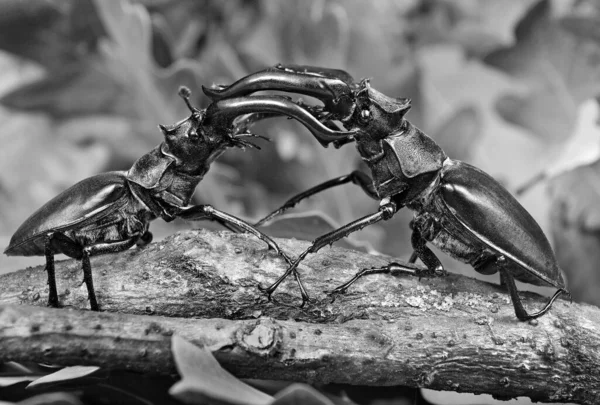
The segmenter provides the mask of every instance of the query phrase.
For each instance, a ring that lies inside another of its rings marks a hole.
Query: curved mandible
[[[324,103],[326,112],[331,115],[328,119],[341,119],[350,115],[354,108],[354,79],[346,72],[342,70],[296,65],[283,65],[279,65],[248,75],[228,86],[219,86],[212,88],[202,87],[203,91],[212,101],[216,101],[232,97],[246,96],[258,91],[273,90],[297,93],[317,98]]]
[[[219,124],[228,125],[237,117],[241,115],[254,113],[265,114],[263,118],[268,118],[272,115],[288,116],[295,119],[304,125],[323,146],[327,147],[329,143],[334,142],[342,143],[355,135],[356,131],[342,131],[331,128],[322,123],[307,110],[283,96],[248,96],[244,97],[229,98],[213,102],[207,109],[204,124],[211,124],[211,120],[216,120]]]
[[[350,86],[355,85],[355,79],[347,72],[343,70],[306,65],[287,64],[285,65],[280,63],[269,69],[276,70],[282,70],[291,73],[327,77],[340,79]]]

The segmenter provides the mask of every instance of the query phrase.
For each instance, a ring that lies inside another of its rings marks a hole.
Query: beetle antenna
[[[260,146],[257,145],[249,141],[241,138],[258,138],[263,139],[269,142],[272,140],[267,137],[262,135],[247,132],[243,133],[236,134],[231,136],[232,145],[243,148],[246,147],[252,148],[260,150]]]
[[[246,137],[259,138],[264,140],[268,142],[272,142],[272,140],[268,137],[263,135],[246,132],[248,133],[243,133],[235,135],[234,138],[241,138]]]
[[[235,146],[242,148],[246,148],[246,147],[255,149],[260,150],[261,150],[260,146],[246,140],[240,139],[238,138],[240,137],[235,137],[231,140],[233,140],[234,147]]]
[[[178,95],[183,98],[183,99],[190,110],[193,113],[197,111],[197,109],[192,106],[190,102],[191,91],[188,87],[184,86],[180,86],[178,91]]]

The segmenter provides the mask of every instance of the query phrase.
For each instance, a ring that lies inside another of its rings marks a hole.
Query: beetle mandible
[[[463,162],[450,159],[434,141],[404,118],[410,107],[410,99],[389,97],[371,87],[368,79],[356,83],[348,73],[341,70],[292,65],[278,65],[245,77],[230,85],[202,89],[214,101],[264,90],[279,90],[312,96],[324,102],[322,107],[300,105],[330,128],[336,128],[335,121],[351,132],[334,140],[319,140],[325,146],[332,142],[337,147],[354,140],[359,154],[371,170],[372,178],[358,171],[322,183],[294,197],[255,225],[260,224],[294,206],[303,199],[329,188],[348,183],[359,185],[372,199],[380,200],[379,210],[318,238],[300,255],[281,277],[265,290],[270,296],[287,276],[292,273],[306,256],[368,225],[392,218],[397,211],[405,206],[414,211],[411,240],[414,251],[409,262],[414,263],[418,257],[425,265],[426,271],[394,263],[378,268],[363,269],[346,283],[334,289],[333,293],[342,293],[364,274],[402,272],[419,276],[434,276],[445,272],[440,261],[426,244],[431,243],[449,255],[468,264],[483,275],[499,272],[511,296],[516,315],[521,320],[533,319],[547,312],[556,298],[562,293],[569,294],[551,246],[538,224],[511,194],[493,178],[479,169]],[[526,311],[519,297],[514,278],[531,284],[555,286],[558,290],[540,311],[530,314]]]
[[[306,111],[288,100],[280,97],[252,97],[249,104],[244,97],[225,100],[211,104],[206,110],[191,106],[189,89],[182,87],[179,92],[192,113],[189,117],[171,126],[159,125],[165,141],[136,161],[128,172],[117,171],[100,174],[83,180],[55,197],[30,216],[16,231],[4,253],[23,256],[45,255],[49,289],[48,306],[59,307],[59,300],[55,277],[54,256],[57,252],[82,261],[83,276],[92,310],[99,310],[92,278],[90,256],[126,250],[137,244],[143,246],[152,240],[148,223],[159,217],[168,222],[178,217],[188,220],[213,220],[232,230],[244,229],[264,241],[290,264],[290,260],[269,237],[240,219],[208,205],[188,206],[194,190],[208,170],[211,163],[230,147],[258,147],[246,139],[260,136],[250,133],[247,129],[252,122],[274,113],[288,115],[302,122],[324,140],[336,138],[340,133],[327,128]],[[298,278],[299,287],[304,290]]]

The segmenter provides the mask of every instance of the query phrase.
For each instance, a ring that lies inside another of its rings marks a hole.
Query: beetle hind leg
[[[140,248],[144,247],[150,243],[151,243],[153,239],[153,234],[149,231],[145,231],[136,242],[136,245]]]
[[[532,314],[529,314],[524,307],[522,302],[518,294],[518,291],[515,283],[514,278],[506,266],[506,259],[502,256],[497,259],[501,275],[501,279],[503,283],[507,288],[510,295],[517,318],[521,321],[531,320],[540,317],[549,311],[553,303],[565,290],[559,288],[555,293],[541,310]]]
[[[385,266],[379,267],[366,268],[358,272],[355,276],[345,283],[332,290],[331,294],[344,294],[350,286],[363,276],[371,274],[407,274],[422,277],[433,277],[446,274],[446,272],[437,256],[426,245],[427,241],[433,240],[439,232],[440,226],[438,222],[433,217],[423,215],[410,222],[413,229],[411,240],[412,246],[414,250],[409,261],[410,264],[414,263],[418,257],[426,266],[428,270],[423,270],[415,266],[408,266],[393,262]]]
[[[94,287],[90,260],[90,256],[98,255],[106,253],[113,253],[126,250],[135,245],[140,239],[144,238],[146,234],[150,234],[150,239],[153,234],[147,232],[142,235],[135,234],[129,238],[122,241],[101,243],[83,247],[82,250],[82,268],[84,279],[88,292],[88,296],[91,310],[95,311],[99,311],[99,307],[96,296]]]
[[[419,275],[420,269],[400,264],[395,262],[391,262],[385,266],[377,267],[365,268],[358,272],[348,281],[329,292],[329,295],[345,294],[350,286],[364,276],[374,274],[400,274]]]
[[[374,267],[363,269],[357,273],[348,281],[332,290],[330,294],[344,294],[352,284],[362,277],[371,274],[407,274],[419,277],[433,277],[446,274],[446,271],[433,251],[426,246],[428,240],[433,240],[439,231],[440,227],[438,222],[432,217],[426,216],[420,216],[411,222],[411,227],[413,231],[411,238],[411,242],[414,250],[409,260],[410,264],[414,263],[418,258],[427,266],[427,270],[423,270],[417,267],[408,266],[393,262],[381,267]]]
[[[47,234],[45,245],[46,269],[48,276],[49,293],[48,302],[48,306],[53,307],[58,307],[59,305],[55,273],[54,254],[59,253],[63,253],[70,257],[81,261],[83,254],[82,249],[80,245],[64,234],[60,232],[51,232]]]
[[[55,252],[52,246],[53,233],[51,233],[46,237],[45,244],[46,272],[47,272],[48,280],[49,293],[48,300],[48,306],[53,307],[59,307],[59,303],[57,289],[55,273],[54,256]]]
[[[135,234],[130,238],[123,241],[104,243],[100,243],[88,246],[83,246],[64,234],[59,232],[54,232],[47,235],[45,254],[46,254],[49,290],[49,306],[58,307],[58,296],[56,287],[54,263],[54,253],[62,253],[72,258],[82,261],[83,280],[87,287],[91,310],[96,311],[100,311],[95,293],[93,282],[91,266],[89,257],[98,254],[127,250],[138,242],[141,238],[140,234]]]

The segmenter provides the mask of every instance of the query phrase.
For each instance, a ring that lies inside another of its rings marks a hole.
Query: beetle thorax
[[[356,147],[362,159],[370,166],[375,163],[383,157],[383,145],[381,139],[375,139],[370,136],[367,133],[363,134],[362,131],[357,134],[356,139]]]

